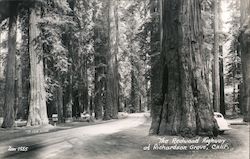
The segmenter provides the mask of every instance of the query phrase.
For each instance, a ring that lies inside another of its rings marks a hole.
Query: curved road
[[[88,140],[92,140],[96,137],[106,135],[113,134],[117,132],[136,127],[142,124],[146,121],[145,114],[133,114],[128,116],[128,118],[106,123],[81,127],[54,132],[42,134],[26,137],[14,139],[6,141],[0,143],[0,158],[27,159],[39,159],[56,158],[60,158],[60,153],[67,151],[75,147],[79,147],[80,146],[84,147]],[[19,148],[19,150],[15,150],[15,148]],[[74,155],[72,158],[76,158]],[[24,151],[27,149],[26,153]]]
[[[145,114],[132,114],[127,118],[97,125],[93,125],[42,134],[5,141],[0,143],[0,159],[4,158],[17,159],[150,159],[154,158],[165,159],[208,159],[212,158],[221,159],[249,159],[249,125],[236,125],[232,126],[233,129],[225,133],[222,137],[231,141],[234,147],[229,151],[209,151],[185,152],[181,153],[177,151],[142,151],[142,145],[149,143],[157,138],[157,142],[159,137],[152,136],[148,136],[148,130],[150,126],[150,122],[146,122]],[[8,151],[9,145],[13,148],[22,146],[28,148],[28,152]]]

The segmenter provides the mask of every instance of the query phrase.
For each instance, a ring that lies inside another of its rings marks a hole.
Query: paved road
[[[127,116],[128,118],[107,123],[76,128],[55,132],[36,135],[28,137],[19,138],[6,141],[0,143],[0,158],[9,158],[20,159],[22,158],[27,159],[31,158],[32,159],[58,158],[57,155],[75,147],[82,146],[80,147],[89,146],[84,144],[89,140],[93,139],[98,136],[104,136],[135,127],[136,127],[145,122],[146,118],[143,116],[146,114],[135,114]]]
[[[55,132],[14,139],[0,143],[0,159],[4,158],[17,159],[135,159],[150,159],[154,158],[165,159],[208,159],[212,158],[221,159],[249,159],[249,125],[234,125],[232,130],[228,131],[222,136],[232,141],[234,148],[229,151],[219,151],[187,152],[183,153],[162,151],[142,151],[142,143],[146,143],[152,139],[152,138],[148,136],[148,130],[151,124],[145,120],[144,114],[132,114],[128,118],[112,122],[96,125],[82,127]],[[27,152],[8,151],[9,146],[15,147],[26,146],[29,148]]]

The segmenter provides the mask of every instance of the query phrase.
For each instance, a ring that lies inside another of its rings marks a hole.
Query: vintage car
[[[225,119],[224,118],[222,114],[218,112],[214,112],[214,117],[217,122],[219,129],[220,134],[223,134],[224,132],[224,131],[232,129],[227,125],[229,125]]]

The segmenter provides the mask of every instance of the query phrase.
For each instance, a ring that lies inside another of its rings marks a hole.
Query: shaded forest
[[[16,126],[15,121],[19,120],[26,121],[26,126],[42,126],[52,123],[52,115],[57,114],[59,123],[75,121],[86,115],[90,115],[90,121],[118,119],[118,112],[137,113],[150,111],[152,119],[150,134],[192,136],[199,135],[212,136],[216,128],[213,112],[219,112],[228,117],[243,115],[245,121],[250,121],[250,0],[230,0],[227,8],[233,8],[230,13],[231,18],[228,32],[223,31],[222,8],[222,1],[218,0],[108,0],[44,0],[0,0],[0,123],[3,128],[11,128]]]

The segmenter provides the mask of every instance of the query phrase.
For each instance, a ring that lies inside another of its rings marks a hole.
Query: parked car
[[[227,122],[224,118],[224,117],[221,113],[217,112],[214,112],[214,117],[218,125],[220,134],[223,134],[225,130],[226,131],[232,129],[230,128],[228,123]]]
[[[90,122],[91,117],[90,114],[89,114],[85,112],[84,113],[80,113],[80,120],[83,121]]]

